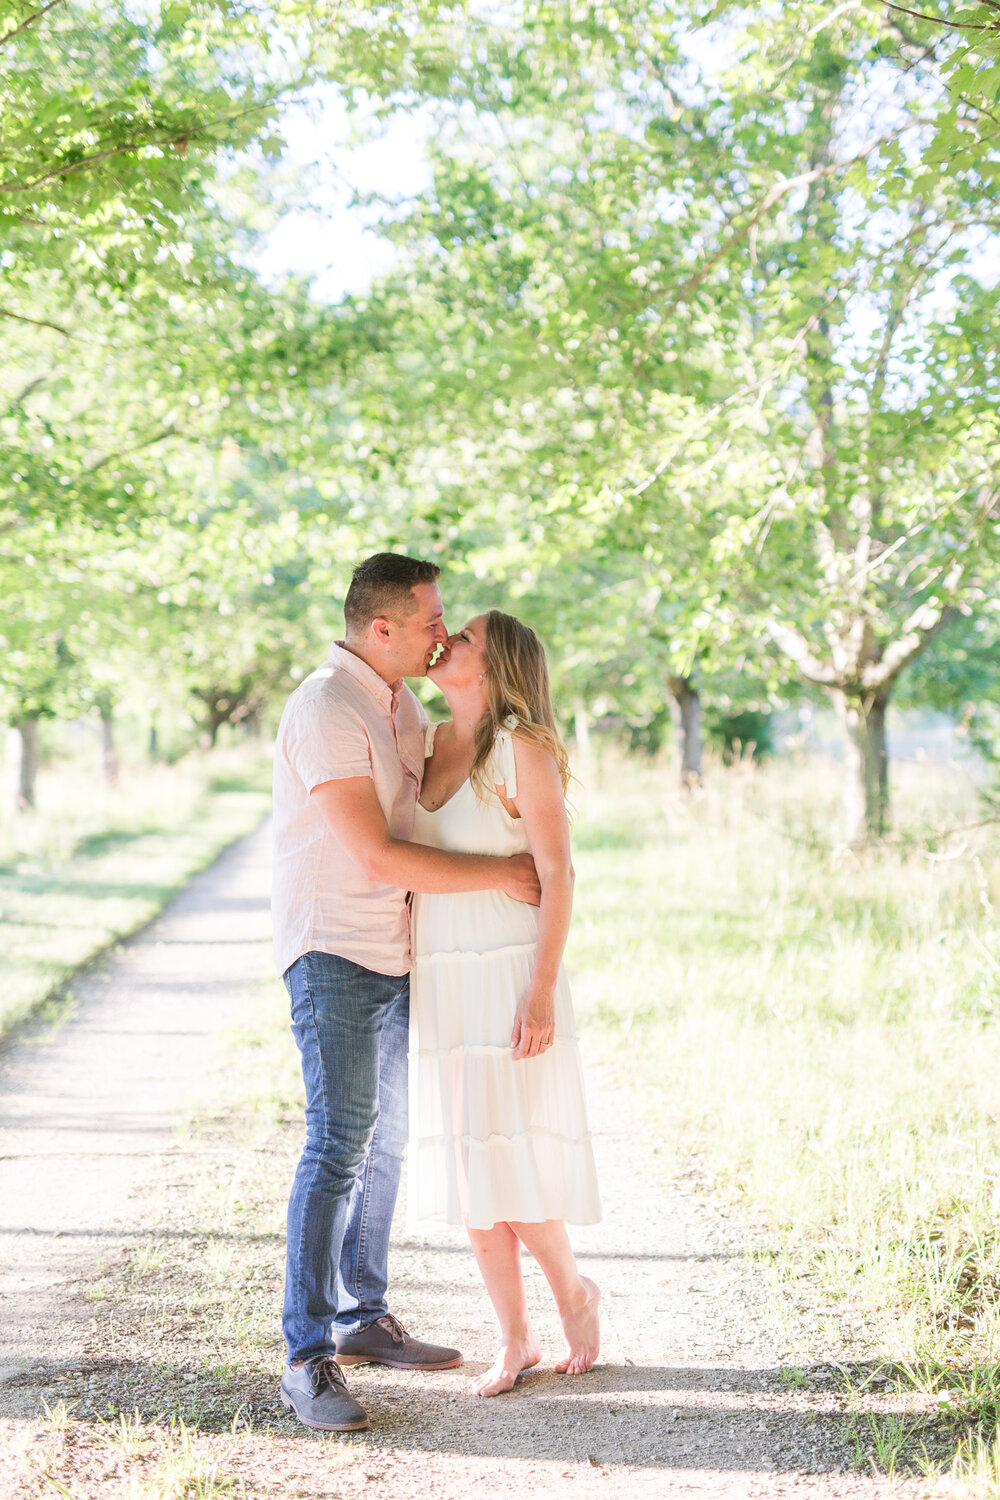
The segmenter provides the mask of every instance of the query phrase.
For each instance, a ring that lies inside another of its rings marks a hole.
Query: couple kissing
[[[463,1363],[460,1350],[413,1338],[387,1307],[389,1235],[407,1141],[410,1218],[463,1224],[501,1329],[497,1360],[471,1386],[482,1396],[499,1395],[542,1358],[528,1315],[520,1264],[523,1245],[543,1270],[558,1307],[568,1347],[555,1370],[574,1375],[590,1370],[599,1352],[598,1288],[578,1271],[565,1225],[597,1223],[600,1211],[570,994],[562,962],[571,913],[573,878],[565,797],[570,767],[554,721],[545,653],[533,630],[497,609],[475,616],[452,636],[445,628],[437,564],[384,552],[357,566],[345,600],[345,637],[291,695],[280,722],[275,753],[273,914],[276,963],[288,993],[306,1093],[306,1140],[289,1199],[283,1328],[287,1350],[280,1400],[307,1426],[336,1432],[367,1428],[368,1414],[347,1388],[343,1367],[370,1361],[403,1370],[443,1370]],[[433,725],[404,679],[426,675],[445,698],[452,718]]]

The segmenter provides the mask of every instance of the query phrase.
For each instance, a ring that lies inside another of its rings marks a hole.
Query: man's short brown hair
[[[348,632],[362,632],[375,618],[382,617],[395,620],[408,616],[413,610],[412,590],[416,585],[435,582],[440,574],[440,567],[432,562],[392,553],[380,553],[367,558],[355,568],[345,601],[344,610]]]

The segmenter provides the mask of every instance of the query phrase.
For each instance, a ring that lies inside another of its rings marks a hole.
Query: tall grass
[[[837,769],[792,762],[714,770],[704,795],[686,802],[677,796],[667,771],[609,761],[582,799],[575,839],[578,893],[570,954],[575,993],[590,1038],[629,1079],[643,1084],[665,1169],[690,1175],[743,1203],[746,1216],[784,1246],[784,1270],[812,1277],[811,1301],[833,1310],[859,1346],[928,1386],[956,1385],[954,1411],[993,1431],[1000,1392],[1000,1241],[1000,833],[995,825],[941,838],[932,829],[975,822],[983,809],[967,776],[940,768],[900,767],[895,841],[862,854],[837,848],[828,831],[837,827]]]
[[[268,809],[269,748],[248,743],[244,747],[190,754],[174,764],[125,768],[119,786],[107,787],[83,757],[67,757],[40,774],[38,808],[17,813],[9,803],[0,817],[0,1036],[27,1015],[94,954],[150,919],[192,874],[206,865],[224,846],[254,826]]]

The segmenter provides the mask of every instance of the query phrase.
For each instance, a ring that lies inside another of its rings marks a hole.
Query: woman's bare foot
[[[514,1341],[502,1346],[492,1367],[471,1382],[472,1393],[482,1396],[494,1396],[512,1388],[521,1372],[536,1365],[541,1359],[541,1349],[532,1337],[525,1341]]]
[[[568,1356],[554,1367],[558,1373],[581,1374],[591,1369],[598,1355],[600,1346],[598,1309],[601,1295],[598,1286],[589,1278],[580,1277],[585,1292],[578,1306],[561,1319],[569,1347]]]

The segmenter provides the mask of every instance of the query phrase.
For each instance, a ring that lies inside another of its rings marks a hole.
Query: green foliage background
[[[997,32],[993,8],[915,18],[877,0],[773,7],[765,16],[733,5],[520,3],[492,16],[458,3],[376,8],[277,0],[251,10],[226,0],[127,5],[1,5],[0,231],[5,362],[0,380],[0,710],[14,723],[40,715],[72,716],[134,696],[188,698],[206,731],[274,713],[287,689],[325,653],[352,563],[383,546],[436,554],[446,565],[449,596],[477,607],[500,601],[530,619],[555,651],[560,708],[609,713],[656,737],[672,678],[698,679],[719,713],[755,712],[803,693],[826,695],[865,724],[873,703],[895,694],[972,716],[988,744],[1000,537],[998,489]],[[283,152],[282,112],[316,87],[356,105],[359,131],[411,114],[430,121],[431,188],[381,208],[398,260],[365,294],[325,306],[297,279],[265,284],[250,268],[261,235],[308,191]]]

